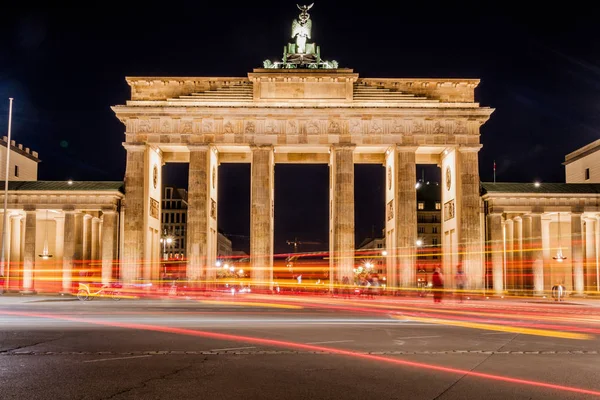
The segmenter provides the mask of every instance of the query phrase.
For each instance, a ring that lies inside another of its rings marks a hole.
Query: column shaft
[[[585,283],[586,281],[585,290],[586,292],[591,291],[595,291],[597,287],[596,282],[596,251],[595,228],[595,219],[591,218],[585,218]]]
[[[576,295],[584,295],[584,271],[583,252],[584,248],[582,234],[582,224],[581,213],[571,213],[571,244],[573,283],[573,289]]]
[[[544,284],[543,277],[544,263],[542,247],[542,214],[531,214],[531,226],[530,259],[532,274],[533,295],[544,295]]]
[[[541,276],[536,276],[539,281],[541,286],[544,291],[550,289],[554,283],[551,280],[553,266],[552,259],[552,246],[550,230],[552,216],[547,215],[542,217],[542,231],[541,246],[544,263],[544,267],[541,271]]]
[[[514,256],[513,257],[514,266],[513,270],[514,274],[514,280],[515,290],[522,292],[524,288],[523,265],[523,230],[522,219],[523,218],[519,217],[514,218],[513,231],[514,234],[513,239],[513,246],[512,248]]]
[[[98,262],[100,253],[99,251],[100,247],[100,234],[99,236],[100,230],[100,219],[97,217],[93,217],[91,225],[91,253],[90,257],[94,262]]]
[[[504,290],[503,239],[503,233],[502,214],[498,213],[487,214],[487,222],[489,243],[488,247],[491,255],[492,279],[494,293],[498,295],[502,294]]]
[[[83,254],[82,258],[86,263],[90,263],[91,259],[92,235],[92,231],[91,227],[92,221],[92,216],[86,213],[83,218]]]
[[[21,228],[22,220],[22,215],[12,215],[10,222],[11,222],[10,255],[8,267],[9,269],[7,276],[9,280],[7,287],[9,291],[13,288],[18,288],[22,270],[21,258],[22,240],[22,232]]]
[[[273,279],[273,244],[274,222],[274,154],[272,146],[257,146],[252,149],[251,180],[251,202],[250,241],[251,273],[253,281],[260,286],[270,287]]]
[[[514,253],[513,249],[514,247],[514,221],[511,219],[506,219],[504,227],[504,242],[505,240],[504,246],[505,250],[504,254],[505,258],[505,290],[515,290],[515,276]]]
[[[467,285],[471,288],[482,288],[485,279],[484,272],[484,266],[482,250],[482,243],[483,235],[481,229],[481,207],[479,170],[478,163],[478,155],[479,148],[459,148],[459,176],[460,194],[457,199],[457,210],[459,235],[459,261],[467,278]]]
[[[101,277],[103,285],[111,282],[114,277],[113,274],[113,269],[116,262],[117,236],[117,215],[116,211],[108,210],[104,210],[102,216],[103,220],[102,227],[102,234]]]
[[[401,287],[406,288],[415,287],[416,270],[415,259],[415,253],[417,234],[417,221],[416,182],[416,156],[414,148],[406,148],[398,147],[396,163],[397,179],[396,194],[397,206],[396,227],[397,253],[399,283]]]
[[[188,261],[186,273],[188,279],[193,281],[197,284],[206,280],[206,272],[209,250],[209,205],[210,199],[209,195],[210,175],[209,177],[210,150],[209,146],[195,146],[190,148],[189,178],[188,187],[187,242],[187,255]]]
[[[127,194],[124,200],[124,230],[123,253],[121,268],[121,276],[124,282],[131,282],[139,277],[140,265],[144,260],[144,205],[146,200],[144,196],[144,182],[146,145],[126,145],[127,155],[125,177],[125,191]]]
[[[23,282],[22,293],[34,293],[34,276],[35,258],[36,256],[35,251],[36,237],[37,215],[36,210],[26,210],[25,231],[23,254]]]

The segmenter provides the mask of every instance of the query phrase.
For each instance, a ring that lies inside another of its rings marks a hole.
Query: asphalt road
[[[600,343],[596,329],[600,329],[600,307],[572,304],[500,302],[445,303],[435,306],[428,300],[309,299],[275,296],[274,300],[259,296],[169,300],[124,300],[96,299],[84,302],[68,298],[16,297],[0,296],[0,399],[279,399],[283,400],[304,399],[580,399],[600,397]]]

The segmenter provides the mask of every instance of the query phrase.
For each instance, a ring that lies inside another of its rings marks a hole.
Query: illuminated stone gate
[[[124,235],[122,258],[122,278],[127,282],[138,278],[157,279],[159,275],[161,180],[161,166],[165,163],[189,163],[188,203],[187,276],[190,280],[211,282],[216,278],[216,263],[218,165],[222,163],[251,163],[251,169],[251,275],[257,284],[270,286],[273,274],[274,191],[274,166],[278,163],[328,164],[330,173],[330,277],[341,282],[343,276],[352,277],[354,265],[354,163],[380,164],[385,167],[386,209],[387,282],[389,288],[414,286],[415,277],[416,205],[416,164],[436,164],[442,168],[442,240],[444,269],[449,275],[459,263],[463,263],[471,288],[483,287],[484,277],[481,207],[478,164],[481,125],[486,122],[493,110],[479,105],[473,98],[478,79],[362,78],[352,70],[321,59],[318,45],[303,42],[297,34],[297,43],[286,46],[282,63],[265,62],[265,68],[257,68],[243,77],[127,77],[132,99],[112,109],[125,126],[126,170],[125,176]],[[308,20],[301,15],[295,26]]]

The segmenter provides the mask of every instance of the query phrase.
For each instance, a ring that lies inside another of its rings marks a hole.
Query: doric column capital
[[[207,151],[210,149],[210,145],[206,144],[188,144],[187,147],[189,151]]]
[[[24,205],[22,210],[28,213],[37,211],[36,210],[36,206],[34,205]]]
[[[479,152],[483,145],[478,145],[460,146],[457,148],[460,153],[468,153]]]
[[[146,144],[142,143],[133,143],[123,142],[122,144],[125,149],[129,152],[141,152],[146,150]]]
[[[352,151],[356,148],[356,144],[348,143],[336,143],[331,145],[331,149],[335,151],[342,150],[352,150]]]
[[[251,143],[250,148],[252,151],[261,150],[274,150],[274,146],[271,144],[252,144]]]
[[[400,152],[413,153],[417,151],[418,147],[419,146],[410,146],[396,145],[395,150],[397,151],[395,152]]]
[[[93,215],[88,214],[84,214],[84,219],[87,220],[94,218],[91,216]]]
[[[93,217],[92,219],[92,223],[96,223],[100,222],[100,218],[98,217]]]
[[[24,218],[23,217],[23,215],[19,214],[12,214],[11,213],[10,218],[15,220],[20,219]]]

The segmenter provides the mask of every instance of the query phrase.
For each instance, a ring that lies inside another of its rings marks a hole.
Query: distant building
[[[415,243],[418,249],[417,260],[417,269],[432,272],[435,266],[440,266],[442,261],[441,256],[441,200],[440,186],[438,182],[429,182],[420,180],[417,185],[417,233],[418,243]],[[362,241],[357,250],[364,254],[367,263],[372,263],[374,271],[381,274],[385,273],[386,264],[384,251],[386,247],[386,242],[382,232],[382,237],[367,238]]]
[[[40,162],[37,151],[31,151],[29,147],[25,147],[21,144],[17,144],[14,140],[11,139],[10,152],[8,181],[37,181],[38,177],[38,163]],[[4,135],[0,141],[0,179],[4,180],[6,176],[6,167],[7,145],[8,137]]]
[[[563,165],[565,166],[565,183],[600,183],[600,139],[597,140],[574,151],[566,155]]]
[[[163,258],[176,259],[184,259],[186,256],[186,237],[187,215],[188,206],[187,199],[187,190],[171,186],[165,186],[164,191],[162,205],[162,230],[163,234],[161,240],[170,239],[171,243],[167,242],[161,242],[163,245]],[[228,257],[232,255],[232,241],[219,231],[217,239],[217,257]]]
[[[162,231],[162,235],[161,239],[163,247],[163,259],[181,259],[185,258],[186,241],[187,211],[188,206],[187,201],[187,190],[170,186],[165,186],[164,189],[162,204],[162,218],[161,223]]]

